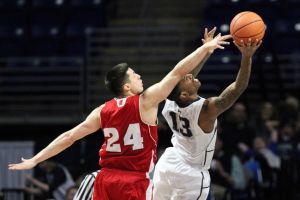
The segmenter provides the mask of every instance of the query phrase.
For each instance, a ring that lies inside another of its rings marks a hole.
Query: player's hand
[[[239,49],[243,56],[248,57],[252,57],[253,55],[256,51],[261,45],[262,44],[262,40],[258,41],[257,39],[254,41],[250,40],[252,39],[250,37],[247,42],[242,40],[240,41],[240,45],[238,44],[234,41],[234,43],[238,49]]]
[[[230,35],[226,35],[222,36],[220,32],[218,35],[214,37],[211,41],[209,41],[204,44],[203,43],[203,47],[207,48],[209,53],[213,53],[215,49],[224,49],[224,45],[228,45],[231,43],[226,41],[227,40],[233,37]]]
[[[203,39],[201,39],[203,44],[204,44],[212,40],[213,40],[214,36],[215,33],[217,28],[215,26],[213,29],[208,32],[208,30],[209,29],[205,28],[205,31]]]
[[[22,158],[22,162],[21,163],[13,164],[9,164],[8,167],[9,170],[24,170],[31,169],[35,167],[37,163],[36,163],[31,159],[26,159]]]

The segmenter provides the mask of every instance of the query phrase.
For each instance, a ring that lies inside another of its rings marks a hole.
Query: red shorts
[[[146,173],[125,171],[121,170],[111,169],[102,169],[97,175],[94,185],[93,200],[152,200],[152,193],[153,187],[152,183],[149,178],[146,177]]]

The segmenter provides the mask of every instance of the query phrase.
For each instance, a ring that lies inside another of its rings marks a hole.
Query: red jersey
[[[99,163],[102,168],[118,169],[132,171],[149,172],[153,170],[154,164],[156,162],[157,134],[157,126],[152,126],[145,123],[141,120],[139,105],[140,94],[121,99],[117,99],[115,98],[105,103],[104,107],[102,109],[100,114],[102,127],[105,139],[104,143],[101,148],[99,153],[100,157]]]

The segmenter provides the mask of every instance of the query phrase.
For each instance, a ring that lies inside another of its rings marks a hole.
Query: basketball
[[[261,17],[257,14],[253,12],[248,11],[242,12],[241,12],[235,16],[232,20],[230,24],[230,32],[233,38],[236,43],[240,44],[241,39],[242,40],[246,43],[250,37],[253,42],[257,39],[260,41],[264,36],[265,32],[265,24]]]

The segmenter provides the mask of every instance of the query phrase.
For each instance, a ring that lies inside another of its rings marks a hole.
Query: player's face
[[[191,74],[186,74],[188,75],[185,75],[183,79],[180,82],[180,89],[181,91],[185,91],[189,93],[190,95],[197,94],[199,87],[200,89],[201,83],[201,82]]]
[[[127,72],[127,73],[129,76],[129,83],[128,83],[130,86],[130,91],[135,94],[139,94],[143,92],[143,83],[140,75],[136,73],[130,68],[129,68]]]

